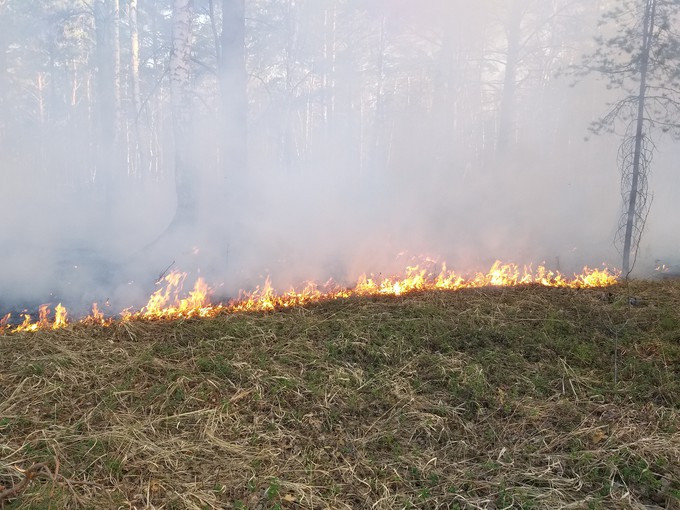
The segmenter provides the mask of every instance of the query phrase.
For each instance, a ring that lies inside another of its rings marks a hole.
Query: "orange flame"
[[[28,332],[33,332],[42,329],[57,329],[65,327],[67,324],[67,317],[68,313],[65,307],[59,303],[55,309],[55,318],[51,323],[49,317],[51,312],[47,304],[39,305],[38,321],[34,322],[30,314],[26,313],[22,314],[23,320],[22,324],[15,327],[12,331],[19,332],[25,331]],[[8,314],[3,320],[9,320],[10,315]],[[1,326],[0,331],[3,329]]]
[[[99,309],[99,305],[95,302],[92,306],[92,310],[88,316],[80,321],[87,324],[96,325],[107,326],[111,324],[113,320],[110,318],[106,318],[103,312]]]
[[[353,288],[338,287],[329,282],[321,289],[311,282],[300,291],[292,289],[282,294],[276,294],[268,277],[265,282],[264,287],[251,293],[241,293],[236,301],[229,304],[228,311],[266,311],[281,307],[301,306],[314,301],[335,299],[352,296],[383,295],[399,296],[413,292],[439,290],[457,290],[467,288],[478,288],[492,286],[511,286],[535,284],[551,287],[590,288],[609,286],[617,282],[618,276],[607,269],[593,270],[585,267],[582,274],[568,278],[558,272],[549,271],[541,265],[535,272],[529,266],[521,269],[516,264],[506,264],[496,261],[487,273],[478,273],[465,277],[447,269],[444,263],[440,272],[435,273],[418,265],[407,267],[405,277],[385,277],[362,274]]]
[[[92,306],[92,310],[90,314],[90,316],[94,322],[99,323],[105,323],[104,314],[98,309],[98,305],[95,301]]]
[[[55,309],[55,317],[54,322],[52,326],[53,329],[57,329],[61,328],[66,327],[67,323],[67,316],[68,314],[66,309],[59,303]]]
[[[39,323],[33,323],[30,314],[26,313],[22,315],[24,319],[21,325],[17,326],[14,330],[18,332],[25,331],[37,331],[39,327]]]
[[[11,317],[11,313],[7,313],[1,320],[0,318],[0,333],[1,333],[7,328],[9,321]]]
[[[38,324],[40,328],[44,328],[48,327],[49,320],[48,318],[50,311],[48,307],[48,305],[44,304],[39,307],[39,317]]]
[[[166,283],[164,287],[154,292],[145,306],[138,312],[125,312],[123,316],[124,320],[137,319],[163,319],[174,318],[207,317],[215,314],[214,310],[220,307],[211,305],[209,299],[209,288],[202,278],[198,278],[188,297],[180,300],[180,296],[187,274],[173,271],[163,279]]]
[[[227,304],[211,304],[210,299],[211,290],[202,278],[198,278],[187,297],[181,297],[187,274],[174,271],[163,278],[164,285],[151,295],[146,305],[136,312],[124,311],[121,315],[123,320],[145,319],[150,320],[203,317],[210,317],[226,312],[272,311],[276,309],[303,306],[313,302],[358,296],[381,295],[401,296],[412,292],[442,290],[453,290],[499,286],[537,285],[561,288],[595,288],[613,285],[618,281],[618,274],[607,269],[590,269],[586,267],[581,273],[568,277],[540,266],[535,271],[529,266],[520,267],[515,264],[506,264],[496,261],[488,271],[464,275],[449,271],[444,263],[439,272],[417,265],[407,267],[404,276],[361,275],[353,287],[346,288],[329,281],[321,286],[309,281],[302,289],[292,288],[282,294],[275,291],[268,276],[262,286],[251,292],[241,291],[237,299]],[[49,321],[50,310],[47,305],[40,305],[38,320],[34,322],[28,313],[23,314],[23,324],[13,327],[8,326],[9,314],[0,321],[0,334],[4,331],[19,332],[50,328],[56,329],[68,326],[66,309],[59,303],[55,309],[54,321]],[[106,325],[112,324],[112,319],[106,319],[95,303],[89,316],[79,322]],[[431,267],[434,261],[427,260]]]

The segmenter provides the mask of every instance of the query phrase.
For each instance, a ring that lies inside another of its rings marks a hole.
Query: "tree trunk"
[[[130,46],[130,81],[134,114],[132,118],[134,138],[132,145],[132,150],[134,154],[133,160],[136,172],[147,167],[145,155],[145,145],[143,144],[140,126],[141,114],[141,93],[139,67],[140,67],[139,47],[138,10],[138,0],[129,0],[129,12]]]
[[[221,106],[221,121],[222,127],[220,148],[223,171],[225,178],[235,177],[247,172],[247,79],[245,59],[245,0],[222,0],[222,28],[220,36],[220,50],[218,54],[218,64]]]
[[[517,75],[521,45],[521,26],[522,16],[521,7],[517,1],[512,1],[509,6],[510,12],[506,29],[507,33],[507,49],[504,80],[500,107],[497,146],[497,152],[500,156],[506,153],[511,143],[515,130]]]
[[[280,138],[279,158],[285,174],[289,174],[293,170],[294,154],[297,152],[295,146],[295,131],[292,124],[293,120],[293,105],[295,98],[295,88],[293,82],[293,71],[295,68],[298,30],[297,21],[297,14],[293,0],[288,0],[287,5],[285,22],[286,26],[285,63],[285,101],[283,106],[282,121],[283,132]]]
[[[98,152],[95,179],[102,183],[104,189],[108,190],[113,176],[116,132],[117,131],[116,108],[118,101],[116,94],[116,78],[114,23],[115,17],[111,2],[111,0],[95,0],[94,7],[94,15],[96,35],[97,93],[97,108],[96,125]]]
[[[177,199],[177,207],[173,225],[185,224],[195,221],[197,205],[195,186],[194,158],[192,156],[192,111],[190,97],[190,65],[192,30],[192,0],[174,0],[172,31],[172,49],[170,59],[170,80],[174,141],[175,175]]]
[[[113,49],[114,83],[114,112],[115,130],[119,129],[119,123],[121,119],[121,50],[120,35],[120,0],[112,0],[112,33],[113,39],[112,43]]]
[[[371,171],[376,178],[382,176],[387,165],[386,145],[387,131],[385,124],[386,123],[385,100],[385,55],[387,43],[387,16],[383,14],[380,21],[380,29],[378,43],[376,70],[377,75],[375,81],[375,107],[374,122],[370,147],[371,153]]]
[[[337,57],[336,52],[337,40],[337,11],[335,0],[330,0],[330,7],[324,8],[324,46],[323,51],[324,55],[325,67],[322,78],[322,102],[323,140],[324,146],[327,146],[330,136],[330,129],[335,111],[335,97],[336,61]]]
[[[7,92],[8,88],[7,57],[7,52],[9,41],[5,29],[0,32],[0,144],[4,139],[7,130],[8,112],[8,97]],[[6,4],[0,1],[0,25],[6,26],[5,15]]]
[[[640,69],[640,87],[637,101],[638,105],[631,186],[627,208],[623,252],[622,272],[624,276],[628,276],[631,270],[631,253],[633,249],[633,233],[635,228],[638,196],[638,186],[640,178],[641,153],[644,134],[644,120],[647,85],[647,77],[649,64],[651,41],[653,34],[654,21],[656,6],[656,0],[647,0],[643,24],[643,36]]]

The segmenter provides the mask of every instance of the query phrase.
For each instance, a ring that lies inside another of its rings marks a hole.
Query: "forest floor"
[[[553,289],[536,286],[411,294],[403,297],[351,298],[267,313],[228,314],[211,319],[119,322],[107,327],[78,324],[61,330],[0,335],[0,507],[6,509],[298,509],[581,508],[680,509],[680,281],[634,281],[600,290]]]

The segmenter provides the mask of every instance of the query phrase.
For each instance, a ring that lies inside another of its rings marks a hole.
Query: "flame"
[[[39,318],[38,323],[39,327],[43,328],[48,327],[49,320],[48,318],[50,311],[48,307],[48,305],[44,304],[39,307]]]
[[[264,311],[295,306],[303,306],[311,302],[336,299],[353,296],[384,295],[401,296],[413,292],[439,290],[458,290],[466,288],[479,288],[493,286],[512,286],[536,284],[548,287],[575,288],[594,288],[612,285],[618,281],[618,274],[605,269],[594,269],[584,268],[583,272],[570,278],[541,266],[534,272],[529,265],[522,268],[515,264],[505,264],[497,260],[488,272],[464,276],[448,270],[444,264],[438,273],[418,265],[407,267],[404,277],[390,276],[386,277],[364,274],[359,277],[356,284],[350,288],[343,288],[328,282],[321,288],[310,282],[301,290],[291,289],[283,294],[277,294],[272,287],[270,279],[266,279],[263,287],[257,289],[251,293],[240,293],[239,298],[226,307],[228,311]],[[428,260],[431,265],[434,261]]]
[[[11,313],[7,313],[1,320],[0,318],[0,334],[7,328],[9,321],[11,317]]]
[[[164,277],[165,286],[154,292],[145,306],[138,312],[124,312],[123,320],[140,319],[163,319],[174,318],[207,317],[215,314],[215,310],[220,307],[211,305],[209,299],[210,289],[202,278],[198,278],[187,298],[179,299],[187,274],[174,271]]]
[[[48,327],[48,320],[49,310],[47,305],[44,304],[39,306],[39,313],[38,320],[34,323],[30,314],[26,313],[22,314],[23,322],[14,329],[14,331],[19,332],[25,331],[28,332],[33,332],[39,329],[43,329]]]
[[[104,313],[99,309],[99,305],[95,302],[92,306],[92,310],[88,316],[81,320],[82,323],[93,325],[110,326],[114,319],[105,317]]]
[[[67,315],[68,315],[67,311],[60,302],[55,309],[55,317],[54,322],[52,326],[53,329],[57,329],[61,328],[66,327],[67,323]]]
[[[569,277],[541,266],[534,270],[529,266],[521,267],[515,264],[505,264],[497,260],[488,271],[464,275],[447,269],[446,264],[442,264],[440,270],[436,271],[437,262],[427,258],[423,263],[407,267],[403,276],[361,275],[353,287],[343,287],[330,280],[321,286],[309,281],[300,289],[291,288],[287,291],[279,293],[273,288],[270,277],[266,278],[263,285],[250,292],[240,291],[238,298],[226,304],[211,304],[210,298],[211,290],[202,278],[198,278],[186,297],[182,297],[187,274],[175,270],[163,278],[161,287],[151,295],[146,305],[136,312],[126,310],[121,313],[122,320],[153,320],[216,316],[221,313],[236,312],[271,311],[277,309],[303,306],[314,302],[358,296],[382,295],[399,296],[415,292],[442,290],[454,290],[500,286],[537,285],[560,288],[594,288],[610,286],[618,281],[618,273],[606,269],[591,269],[587,267],[580,273]],[[0,320],[0,332],[28,332],[51,328],[55,329],[67,327],[67,310],[60,303],[55,308],[55,317],[51,322],[48,305],[41,305],[36,322],[28,313],[22,314],[23,322],[15,327],[9,326],[10,314]],[[112,318],[107,319],[94,302],[91,314],[79,322],[107,326],[114,322]]]
[[[99,310],[98,305],[95,301],[92,307],[92,312],[91,310],[90,316],[94,322],[99,323],[103,323],[104,321],[104,314]]]
[[[42,329],[57,329],[65,327],[68,323],[67,320],[68,313],[65,307],[60,302],[55,308],[55,316],[53,321],[50,321],[50,310],[48,304],[43,304],[39,306],[38,319],[34,323],[30,314],[26,313],[22,314],[23,322],[11,330],[18,332],[33,332]],[[7,314],[0,323],[0,332],[4,329],[9,329],[6,325],[10,318],[10,314]]]
[[[238,298],[227,305],[226,310],[234,312],[269,311],[279,308],[289,308],[304,305],[325,299],[330,300],[357,294],[337,286],[330,280],[320,288],[315,282],[309,282],[300,290],[292,288],[281,294],[277,294],[271,284],[271,279],[267,277],[262,288],[257,288],[251,293],[241,291]]]

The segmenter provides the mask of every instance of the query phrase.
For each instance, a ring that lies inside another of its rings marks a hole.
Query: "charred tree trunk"
[[[190,65],[192,30],[192,0],[175,0],[174,5],[172,27],[172,50],[170,58],[170,79],[174,141],[175,177],[176,184],[177,204],[173,225],[187,224],[196,220],[197,201],[194,181],[196,177],[192,152],[192,110],[190,96]]]
[[[220,148],[223,171],[226,178],[231,178],[247,172],[247,79],[245,59],[245,0],[222,0],[222,26],[218,56],[218,64],[221,106],[221,121],[222,127]]]
[[[645,110],[645,105],[647,89],[647,78],[649,66],[651,42],[653,34],[654,21],[656,9],[656,0],[647,0],[643,23],[642,49],[640,67],[640,86],[637,101],[637,112],[631,184],[626,211],[626,217],[623,250],[622,272],[625,277],[631,272],[631,254],[634,242],[633,235],[636,225],[639,192],[638,188],[640,180],[640,175],[644,134]]]

